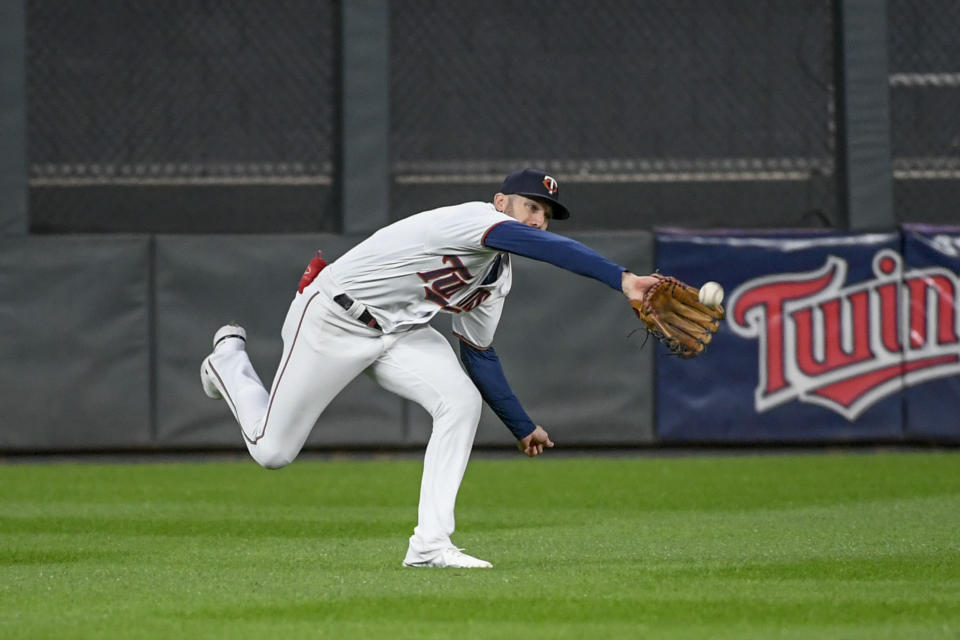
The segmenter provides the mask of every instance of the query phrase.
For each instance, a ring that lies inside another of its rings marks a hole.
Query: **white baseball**
[[[699,290],[699,301],[706,306],[713,307],[720,305],[723,302],[724,292],[723,288],[718,282],[710,281],[703,284]]]

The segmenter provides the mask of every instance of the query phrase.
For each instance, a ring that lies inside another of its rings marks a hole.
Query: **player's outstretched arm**
[[[521,451],[529,457],[534,457],[541,454],[544,448],[553,448],[554,444],[550,439],[548,433],[538,424],[533,432],[518,441],[518,446]]]
[[[519,255],[536,260],[549,263],[572,272],[598,280],[619,291],[622,287],[622,274],[626,268],[613,262],[589,247],[575,240],[513,221],[506,221],[491,227],[484,238],[483,243],[487,247]]]

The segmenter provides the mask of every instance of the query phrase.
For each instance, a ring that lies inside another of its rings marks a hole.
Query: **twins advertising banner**
[[[697,287],[707,280],[716,280],[725,288],[726,319],[704,356],[684,361],[657,350],[657,431],[662,441],[703,442],[788,442],[923,439],[960,441],[960,228],[910,227],[890,233],[842,233],[810,232],[764,234],[663,232],[657,236],[657,267]]]

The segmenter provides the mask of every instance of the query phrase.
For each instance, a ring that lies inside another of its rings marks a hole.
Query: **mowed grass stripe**
[[[493,571],[410,570],[399,567],[415,519],[420,466],[416,461],[303,461],[277,472],[264,471],[251,462],[135,464],[0,465],[0,638],[187,637],[441,637],[874,638],[960,638],[960,454],[949,452],[856,454],[474,460],[460,494],[456,542],[496,565]]]

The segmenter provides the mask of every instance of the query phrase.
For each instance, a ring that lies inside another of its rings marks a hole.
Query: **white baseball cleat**
[[[481,559],[463,553],[461,549],[454,547],[449,547],[443,551],[433,559],[427,561],[413,562],[405,559],[403,565],[409,567],[464,568],[492,568],[492,564]]]
[[[246,333],[243,327],[233,324],[226,324],[215,333],[213,340],[213,352],[220,350],[241,350],[245,348]],[[202,361],[200,373],[202,386],[205,393],[210,398],[219,399],[223,397],[223,391],[218,378],[209,363],[211,353]]]

